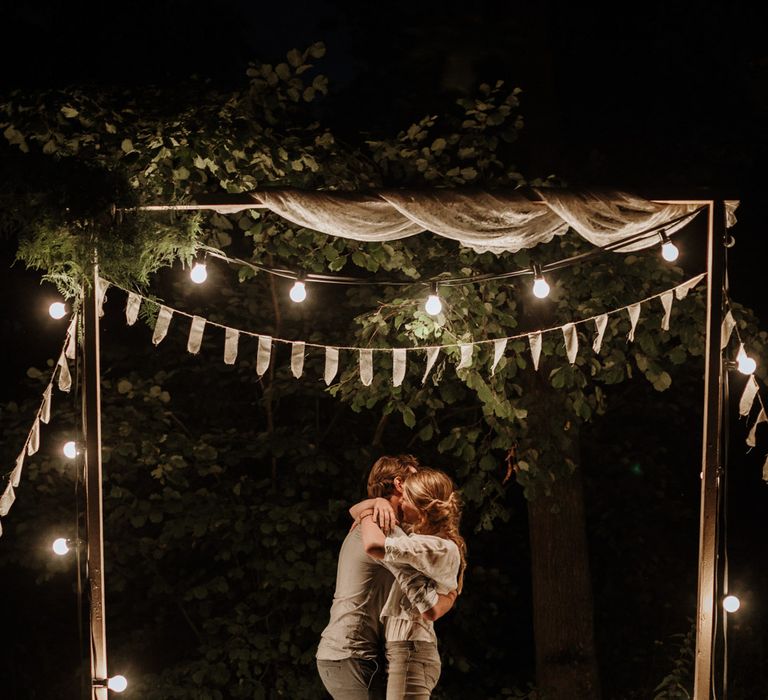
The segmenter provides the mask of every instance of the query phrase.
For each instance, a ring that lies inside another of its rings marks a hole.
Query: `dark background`
[[[330,79],[332,95],[322,119],[351,140],[367,133],[391,133],[473,91],[477,84],[502,79],[523,89],[522,110],[526,120],[518,166],[530,178],[554,174],[570,185],[603,185],[672,194],[704,187],[741,202],[728,266],[732,298],[754,309],[766,329],[768,302],[763,291],[765,158],[768,153],[768,52],[764,38],[768,8],[757,3],[613,5],[608,11],[575,3],[499,3],[476,1],[469,3],[359,3],[342,6],[324,2],[259,3],[247,2],[138,2],[122,5],[44,2],[4,7],[0,33],[0,90],[63,87],[73,84],[136,87],[152,84],[173,85],[195,76],[221,86],[241,86],[249,59],[277,63],[289,49],[324,40],[329,51],[321,66]],[[39,286],[39,277],[12,265],[13,242],[2,242],[2,332],[10,358],[4,368],[2,399],[16,398],[25,390],[19,381],[29,365],[41,365],[58,347],[62,327],[44,313],[54,289]],[[765,530],[766,486],[759,480],[766,442],[745,456],[745,423],[733,420],[731,434],[729,544],[732,578],[766,567],[760,532]],[[759,592],[754,592],[753,613],[757,614]],[[762,650],[754,650],[758,665],[764,661]]]

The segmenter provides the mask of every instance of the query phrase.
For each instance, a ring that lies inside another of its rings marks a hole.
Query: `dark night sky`
[[[193,74],[223,85],[241,86],[248,60],[280,61],[287,50],[322,39],[329,49],[322,68],[331,80],[336,108],[326,116],[340,132],[396,130],[428,113],[435,113],[461,91],[481,82],[501,79],[524,88],[522,109],[527,125],[523,172],[532,176],[556,173],[572,183],[651,188],[713,186],[742,202],[731,255],[730,282],[733,297],[754,309],[768,329],[768,298],[763,291],[765,158],[768,154],[768,46],[764,40],[768,9],[739,3],[700,4],[680,3],[613,5],[608,13],[592,10],[583,3],[411,2],[337,4],[310,0],[264,4],[249,2],[151,2],[87,4],[49,1],[4,8],[0,36],[0,90],[88,84],[137,86],[176,83]],[[21,353],[14,348],[13,376],[6,376],[3,399],[16,393],[15,377],[53,354],[62,328],[39,313],[44,295],[36,275],[15,268],[2,274],[3,331],[36,339]],[[747,520],[732,528],[764,527],[757,509],[765,509],[767,493],[759,482],[759,466],[765,447],[737,465],[746,472],[743,485]],[[742,454],[742,422],[734,428],[734,454]],[[743,552],[746,557],[765,556],[758,545]],[[10,264],[10,247],[4,242],[4,265]]]

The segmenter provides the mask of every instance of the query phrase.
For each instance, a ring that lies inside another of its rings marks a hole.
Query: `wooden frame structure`
[[[694,687],[694,700],[710,700],[713,696],[713,655],[716,633],[715,617],[716,610],[719,488],[722,471],[723,376],[724,366],[721,348],[721,329],[723,314],[725,277],[726,220],[725,199],[693,198],[680,199],[652,198],[655,202],[666,204],[696,204],[707,208],[707,289],[705,373],[703,420],[701,485]],[[98,262],[94,257],[91,277],[91,285],[84,302],[84,370],[83,413],[86,444],[86,480],[87,561],[90,596],[90,639],[93,700],[106,700],[107,661],[103,559],[103,534],[100,375],[98,296]],[[229,206],[241,209],[265,207],[236,197],[208,204],[156,205],[137,207],[143,211],[168,211],[221,210]]]

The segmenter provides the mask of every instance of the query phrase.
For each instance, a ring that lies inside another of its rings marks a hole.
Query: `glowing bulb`
[[[69,441],[64,444],[63,448],[63,452],[66,457],[70,459],[74,459],[77,454],[77,449],[75,441]]]
[[[64,538],[57,538],[53,543],[52,548],[55,554],[61,556],[66,555],[69,551],[69,546],[68,541]]]
[[[121,693],[126,689],[128,684],[127,680],[124,676],[120,675],[115,675],[117,676],[110,677],[107,682],[107,687],[111,690],[115,692]]]
[[[675,244],[670,241],[666,241],[662,246],[662,256],[666,261],[671,262],[675,261],[679,255],[679,250]]]
[[[722,603],[723,607],[727,612],[732,613],[737,611],[740,607],[740,601],[738,597],[734,595],[728,595],[723,599]]]
[[[208,275],[206,265],[198,262],[199,263],[195,263],[190,272],[190,277],[193,282],[197,284],[201,284],[206,281]]]
[[[305,283],[297,279],[296,281],[291,289],[289,294],[290,298],[293,302],[300,303],[304,301],[307,295]]]
[[[55,302],[50,305],[49,310],[49,315],[54,319],[59,319],[63,318],[66,314],[66,305],[62,302]]]
[[[439,296],[436,294],[430,294],[428,297],[424,307],[426,312],[431,315],[435,316],[439,314],[442,310],[442,303]]]
[[[550,291],[550,286],[543,277],[537,277],[534,282],[533,287],[533,292],[536,297],[542,299],[548,296]]]
[[[754,373],[756,369],[756,361],[747,355],[742,344],[737,357],[737,367],[739,372],[746,375],[750,375]]]

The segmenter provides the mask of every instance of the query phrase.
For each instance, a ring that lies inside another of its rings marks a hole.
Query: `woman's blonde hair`
[[[411,475],[404,481],[403,488],[404,495],[419,512],[419,521],[413,525],[413,533],[433,535],[452,540],[457,545],[460,555],[460,565],[458,577],[458,592],[462,591],[464,572],[466,568],[466,544],[459,531],[462,506],[460,496],[449,476],[442,471],[422,466],[416,473]]]

